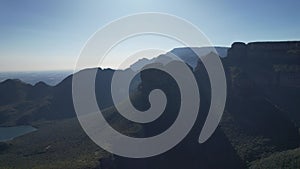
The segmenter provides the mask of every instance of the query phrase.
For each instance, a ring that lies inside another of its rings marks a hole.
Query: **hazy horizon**
[[[109,23],[122,17],[138,13],[149,12],[158,12],[165,13],[180,17],[190,22],[199,28],[208,38],[214,46],[224,46],[229,47],[233,42],[240,41],[247,43],[254,41],[291,41],[300,39],[300,25],[298,9],[300,2],[291,0],[273,3],[273,1],[260,1],[256,0],[252,1],[242,2],[235,0],[225,2],[203,1],[199,1],[193,0],[189,1],[177,0],[173,1],[169,0],[163,2],[155,0],[137,1],[89,1],[90,3],[78,0],[74,1],[67,0],[63,1],[57,0],[40,2],[36,0],[14,1],[5,0],[0,2],[0,17],[1,21],[0,34],[1,37],[0,42],[0,72],[9,71],[30,71],[73,70],[81,50],[88,39],[98,30]],[[116,50],[109,53],[107,62],[104,66],[115,68],[120,60],[138,50],[148,48],[157,48],[167,51],[182,45],[175,42],[173,42],[163,37],[155,36],[135,37],[121,44]],[[95,67],[95,65],[87,65],[87,67]]]

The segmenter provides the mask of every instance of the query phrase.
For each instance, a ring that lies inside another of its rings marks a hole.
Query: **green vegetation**
[[[67,119],[69,120],[51,121],[35,125],[38,129],[37,131],[15,139],[9,142],[10,146],[0,152],[0,159],[1,169],[8,169],[12,168],[25,169],[31,168],[38,169],[48,168],[55,169],[71,169],[94,168],[98,165],[98,161],[101,157],[105,157],[109,154],[101,149],[91,141],[81,128],[76,119]]]
[[[37,169],[92,169],[99,166],[99,160],[102,158],[108,157],[110,154],[102,149],[90,140],[81,127],[76,117],[75,118],[67,119],[48,121],[39,121],[31,123],[39,130],[34,132],[17,138],[7,143],[0,143],[0,169],[9,169],[11,168],[26,169],[30,168]],[[111,124],[119,131],[125,134],[135,136],[141,133],[141,126],[127,123],[127,121],[123,121],[116,116],[114,117],[115,109],[112,107],[105,109],[104,114]]]
[[[275,148],[274,145],[270,144],[270,139],[257,135],[251,135],[247,134],[244,130],[239,127],[239,125],[236,120],[230,113],[226,112],[225,112],[223,116],[221,124],[221,128],[224,132],[235,149],[240,158],[247,163],[249,163],[254,160],[259,158],[268,156],[269,155],[274,152],[275,152]]]
[[[273,154],[268,157],[257,160],[251,163],[250,169],[296,169],[300,168],[300,148],[298,148],[298,149],[281,152]]]
[[[281,64],[275,64],[277,65],[273,65],[273,70],[276,72],[300,72],[300,65],[296,65],[294,64],[295,65]]]
[[[9,144],[4,142],[0,142],[0,152],[4,151],[9,148]]]

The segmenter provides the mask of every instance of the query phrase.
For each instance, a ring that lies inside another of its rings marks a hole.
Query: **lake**
[[[0,142],[3,142],[11,140],[15,138],[32,132],[37,130],[37,129],[31,126],[16,126],[12,127],[0,127]]]

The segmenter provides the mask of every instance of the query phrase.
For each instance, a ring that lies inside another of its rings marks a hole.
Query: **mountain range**
[[[50,86],[43,82],[31,85],[18,80],[9,79],[0,83],[0,126],[31,125],[37,127],[38,131],[15,139],[4,144],[0,150],[0,163],[2,168],[72,168],[149,169],[170,168],[174,169],[189,168],[213,168],[300,168],[300,155],[299,151],[300,135],[300,116],[299,112],[300,94],[300,42],[296,41],[289,42],[255,42],[246,44],[241,42],[233,43],[230,48],[217,47],[216,50],[222,61],[227,79],[228,93],[225,110],[220,124],[213,136],[203,144],[199,144],[197,140],[206,117],[211,95],[208,75],[202,63],[195,54],[211,55],[211,48],[182,48],[174,49],[168,53],[151,60],[142,59],[132,65],[131,69],[123,70],[104,69],[98,68],[82,70],[78,74],[97,70],[96,81],[96,94],[99,106],[102,110],[107,120],[115,129],[124,134],[138,137],[155,135],[162,132],[170,126],[176,117],[180,102],[180,92],[173,78],[161,71],[153,70],[142,71],[132,84],[130,92],[134,95],[131,99],[134,106],[141,110],[149,109],[148,95],[151,90],[159,88],[165,92],[168,100],[164,114],[152,123],[143,125],[134,123],[126,119],[119,114],[113,104],[110,88],[112,77],[115,71],[132,71],[150,64],[157,64],[162,63],[166,66],[179,60],[169,60],[171,53],[177,56],[189,65],[197,81],[201,95],[201,103],[197,120],[195,126],[183,141],[171,150],[158,156],[145,159],[132,159],[111,155],[95,145],[84,133],[77,121],[72,99],[72,74],[56,85]]]
[[[153,63],[161,63],[166,64],[170,62],[170,60],[180,60],[180,59],[193,68],[195,68],[197,65],[200,56],[201,57],[205,56],[208,54],[212,52],[216,53],[222,58],[226,57],[228,48],[226,47],[192,47],[190,48],[176,48],[168,52],[167,53],[151,59],[142,58],[129,67],[133,70],[138,70],[145,66],[146,65]],[[166,59],[169,58],[171,59]]]

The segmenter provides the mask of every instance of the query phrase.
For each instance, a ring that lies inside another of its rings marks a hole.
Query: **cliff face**
[[[288,62],[293,61],[299,61],[300,49],[300,41],[288,41],[286,42],[253,42],[246,44],[242,42],[237,42],[233,43],[231,47],[228,51],[228,57],[234,57],[239,56],[244,59],[249,58],[247,59],[254,60],[258,59],[262,62],[266,60],[264,59],[269,59],[270,62],[275,63],[279,60],[282,61]]]
[[[222,59],[227,77],[229,89],[226,108],[220,126],[212,137],[204,144],[195,143],[205,120],[209,106],[210,98],[210,85],[207,73],[202,63],[198,62],[196,66],[193,70],[198,83],[201,96],[201,102],[198,119],[193,129],[190,133],[178,146],[162,155],[145,160],[147,164],[151,168],[185,168],[199,168],[199,166],[206,168],[246,168],[245,165],[249,165],[249,162],[268,156],[273,153],[295,148],[299,146],[299,138],[298,128],[294,122],[296,121],[300,122],[296,117],[299,106],[294,102],[300,94],[290,94],[300,91],[295,79],[289,79],[289,75],[295,75],[299,74],[298,68],[300,56],[298,51],[300,47],[298,42],[272,42],[268,43],[234,43],[230,49],[227,57]],[[143,72],[141,77],[143,93],[146,93],[145,99],[153,88],[159,88],[165,91],[167,95],[169,105],[166,110],[167,116],[163,116],[160,120],[156,121],[154,125],[145,127],[146,134],[153,135],[159,133],[164,130],[158,130],[158,126],[163,127],[169,126],[175,111],[180,102],[176,93],[178,89],[173,84],[172,79],[158,71]],[[136,161],[130,163],[127,159],[117,158],[117,160],[123,160],[122,167],[128,166],[130,169]],[[218,163],[211,163],[213,158]],[[188,55],[191,53],[182,53]],[[178,154],[184,154],[184,157]],[[285,109],[285,106],[290,108]]]
[[[299,97],[300,93],[300,41],[292,41],[288,42],[257,42],[245,44],[246,43],[238,42],[234,43],[228,51],[228,56],[222,61],[226,70],[227,79],[228,81],[229,91],[238,95],[251,95],[254,90],[258,91],[273,103],[281,107],[282,110],[286,112],[293,122],[300,126],[300,117],[297,106],[300,101]]]
[[[280,86],[282,87],[287,86],[300,87],[300,41],[292,41],[290,42],[256,42],[247,44],[240,42],[234,43],[228,51],[228,55],[226,59],[224,59],[224,64],[226,65],[227,71],[235,75],[231,85],[237,85],[240,83],[245,83],[245,76],[249,77],[246,82],[246,83],[262,87]],[[238,79],[236,76],[238,73],[240,76]]]
[[[248,44],[237,42],[232,45],[228,52],[228,56],[222,60],[223,62],[227,78],[228,88],[227,106],[223,118],[222,127],[225,133],[230,139],[234,143],[235,147],[241,147],[238,152],[244,161],[251,161],[261,157],[268,153],[275,151],[280,151],[297,147],[299,144],[299,135],[297,129],[300,125],[299,105],[300,101],[299,97],[300,93],[300,42],[257,42]],[[261,140],[256,142],[252,140]],[[251,138],[255,135],[256,138]],[[234,138],[241,137],[238,139]]]

